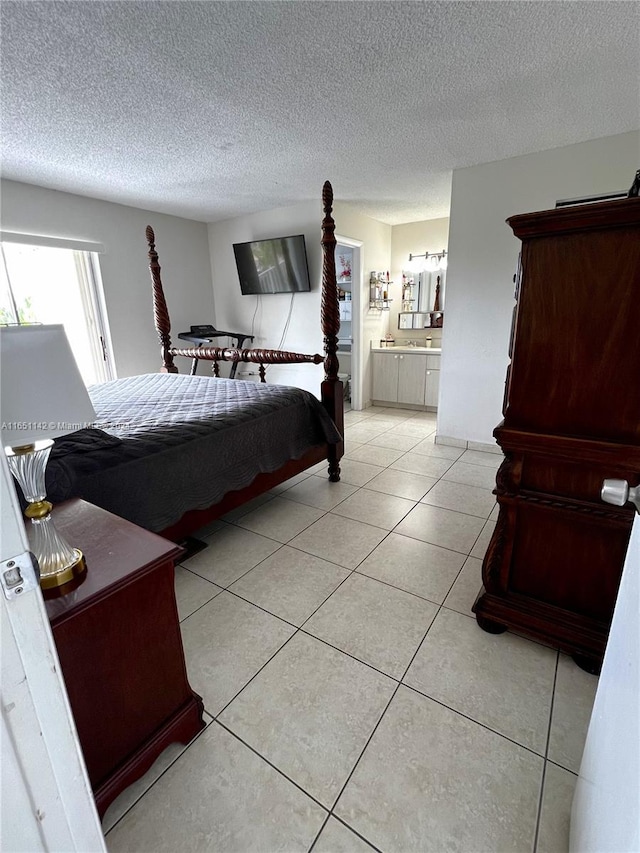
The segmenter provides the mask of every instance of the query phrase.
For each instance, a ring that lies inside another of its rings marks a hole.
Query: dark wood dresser
[[[88,570],[82,583],[64,596],[45,601],[71,705],[100,816],[121,791],[146,772],[163,750],[174,741],[189,742],[203,727],[201,699],[191,689],[188,683],[174,591],[174,561],[182,551],[181,547],[82,500],[74,499],[54,508],[56,528],[85,554]]]
[[[504,421],[493,432],[506,457],[496,477],[496,494],[500,509],[497,524],[483,563],[483,587],[473,608],[480,627],[496,633],[512,628],[568,652],[583,667],[597,672],[604,651],[633,518],[633,508],[605,505],[599,498],[604,478],[627,479],[632,486],[640,482],[640,198],[631,198],[514,216],[507,221],[522,242],[503,408]]]

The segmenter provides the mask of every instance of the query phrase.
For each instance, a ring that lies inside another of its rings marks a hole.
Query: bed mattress
[[[178,521],[190,509],[204,509],[218,502],[227,492],[247,487],[259,473],[273,472],[290,459],[298,459],[313,446],[340,441],[340,434],[319,400],[302,389],[243,381],[173,374],[151,374],[120,379],[88,389],[98,417],[95,426],[56,439],[47,468],[47,495],[55,503],[78,496],[153,531],[162,531]]]

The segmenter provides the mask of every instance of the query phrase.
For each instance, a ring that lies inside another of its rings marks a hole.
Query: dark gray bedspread
[[[227,492],[247,487],[259,473],[274,471],[288,460],[299,458],[313,446],[340,441],[340,434],[318,399],[302,389],[243,381],[165,374],[151,374],[112,381],[89,389],[98,418],[95,427],[56,439],[47,468],[47,497],[55,503],[74,496],[83,498],[151,530],[160,531],[177,522],[188,509],[203,509],[218,502]]]

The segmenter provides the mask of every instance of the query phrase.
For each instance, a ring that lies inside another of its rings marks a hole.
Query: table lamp
[[[0,433],[11,471],[21,487],[28,504],[24,514],[31,522],[27,529],[32,550],[39,563],[41,588],[52,594],[87,570],[82,552],[69,545],[55,528],[51,514],[52,504],[46,500],[45,469],[54,438],[73,432],[89,425],[96,420],[96,415],[76,363],[62,325],[0,326]]]

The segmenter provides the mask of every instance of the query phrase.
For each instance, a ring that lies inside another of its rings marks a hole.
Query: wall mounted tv
[[[296,235],[286,237],[240,243],[233,245],[242,295],[256,294],[286,293],[310,290],[310,284],[304,235]]]

